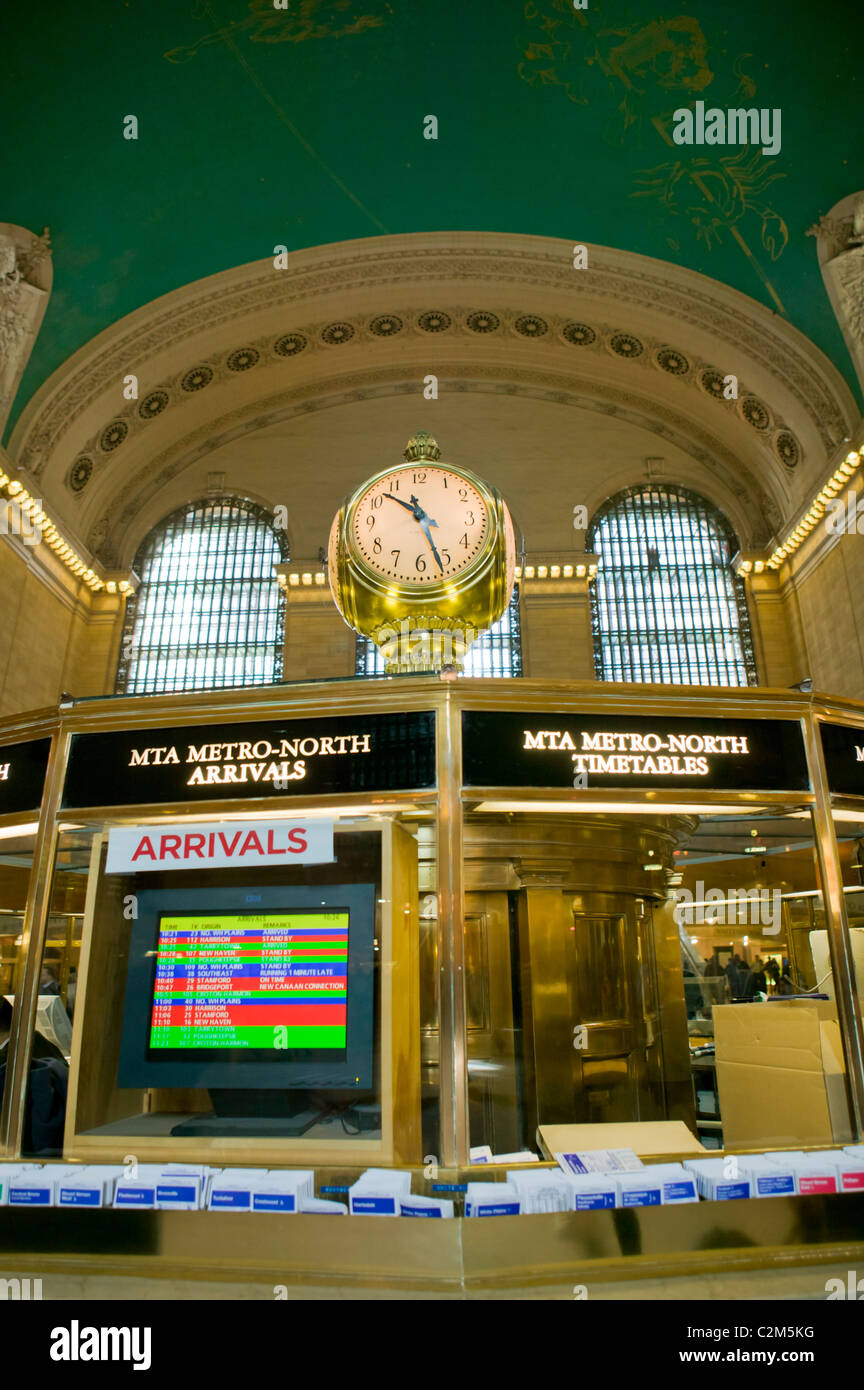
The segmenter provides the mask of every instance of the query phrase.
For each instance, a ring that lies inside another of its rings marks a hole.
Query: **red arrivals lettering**
[[[271,828],[267,830],[266,849],[255,830],[248,831],[244,840],[242,831],[236,831],[229,839],[224,832],[188,833],[184,835],[161,834],[158,855],[150,835],[142,836],[131,856],[132,864],[140,858],[149,858],[155,862],[168,858],[187,860],[195,857],[201,860],[212,859],[218,851],[216,840],[220,842],[222,851],[227,858],[240,857],[252,852],[264,857],[289,853],[300,854],[308,850],[308,830],[304,827],[294,827],[287,833],[288,847],[280,847],[275,840],[275,830]]]
[[[222,844],[223,850],[226,856],[230,858],[241,836],[242,832],[238,830],[232,838],[229,845],[223,832],[218,832],[218,837]]]

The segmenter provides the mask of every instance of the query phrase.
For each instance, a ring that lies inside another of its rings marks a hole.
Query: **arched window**
[[[596,514],[587,535],[587,549],[600,557],[591,593],[596,675],[598,680],[743,686],[757,683],[744,586],[730,568],[738,544],[725,518],[706,500],[676,485],[646,484],[616,494]]]
[[[274,567],[288,557],[284,534],[274,530],[272,515],[253,503],[233,496],[192,502],[173,513],[146,537],[133,563],[141,585],[128,606],[116,688],[118,693],[141,694],[265,684],[281,679],[284,625],[284,599]]]
[[[514,586],[510,602],[501,618],[478,636],[469,648],[463,664],[465,676],[482,677],[500,676],[515,677],[522,675],[521,636],[518,584]],[[360,676],[384,675],[384,660],[378,648],[369,638],[357,636],[355,673]]]

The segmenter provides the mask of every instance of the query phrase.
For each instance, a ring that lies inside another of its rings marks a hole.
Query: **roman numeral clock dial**
[[[387,673],[461,668],[461,658],[481,631],[500,617],[509,602],[515,576],[515,544],[512,522],[506,505],[495,489],[466,468],[441,462],[437,442],[426,432],[417,432],[408,443],[402,464],[384,470],[356,488],[337,514],[331,528],[328,558],[328,577],[334,602],[347,623],[379,646]]]
[[[445,468],[407,468],[396,471],[372,484],[354,509],[352,533],[357,552],[372,571],[399,583],[426,586],[455,578],[481,554],[490,532],[487,505],[474,485]]]

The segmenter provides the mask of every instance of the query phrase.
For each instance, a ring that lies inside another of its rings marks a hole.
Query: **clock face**
[[[356,504],[350,530],[356,551],[370,569],[392,582],[423,586],[451,580],[463,572],[482,553],[491,529],[487,505],[476,488],[454,471],[422,463],[394,470],[371,485]]]

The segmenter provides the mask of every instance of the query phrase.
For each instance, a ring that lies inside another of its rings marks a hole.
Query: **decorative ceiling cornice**
[[[130,402],[86,441],[66,473],[66,485],[79,499],[102,465],[167,412],[183,405],[195,393],[207,391],[235,377],[296,357],[322,355],[326,360],[315,376],[331,375],[336,360],[333,349],[358,348],[381,341],[435,339],[438,350],[458,338],[482,338],[484,343],[519,342],[520,350],[527,339],[562,348],[561,361],[571,373],[591,375],[592,359],[602,353],[634,369],[633,391],[650,390],[646,380],[637,376],[655,370],[702,394],[701,411],[705,395],[727,413],[733,411],[755,431],[775,474],[779,493],[784,489],[783,469],[793,471],[802,460],[801,445],[782,415],[773,411],[740,379],[737,401],[724,400],[722,371],[692,351],[687,353],[659,338],[598,321],[584,322],[558,315],[527,314],[518,309],[496,311],[449,304],[420,312],[401,306],[396,311],[349,316],[337,321],[304,323],[289,333],[248,338],[231,350],[195,360],[151,387],[139,400]],[[35,477],[41,476],[40,466],[30,466]]]
[[[737,527],[742,545],[753,549],[766,545],[781,521],[780,507],[745,462],[695,416],[688,415],[651,395],[651,376],[632,389],[607,381],[574,386],[572,373],[522,366],[517,370],[506,363],[442,362],[437,363],[441,391],[517,396],[608,415],[645,430],[675,446],[702,466],[721,490],[737,500]],[[327,378],[326,385],[314,380],[210,419],[162,450],[141,460],[135,472],[124,472],[120,494],[106,495],[103,508],[86,533],[89,548],[110,568],[129,564],[139,538],[132,530],[134,522],[163,489],[197,461],[234,440],[309,413],[402,394],[417,396],[417,375],[407,376],[404,364],[384,367],[369,366]]]
[[[579,321],[599,299],[609,304],[608,327],[621,323],[620,333],[641,335],[632,321],[645,311],[669,325],[668,337],[674,345],[676,326],[687,325],[717,342],[717,371],[730,372],[742,361],[774,378],[783,394],[791,394],[804,419],[788,424],[793,434],[806,424],[828,453],[846,436],[858,413],[848,387],[831,363],[796,329],[748,297],[696,273],[628,252],[588,246],[590,269],[573,270],[571,245],[559,240],[498,234],[425,233],[336,244],[293,253],[285,270],[275,271],[270,260],[226,271],[162,297],[103,332],[55,373],[27,406],[10,442],[10,454],[34,476],[40,476],[83,413],[93,410],[109,392],[116,401],[118,384],[133,367],[140,380],[160,381],[159,359],[188,345],[189,371],[198,359],[197,338],[209,363],[216,339],[224,338],[226,354],[243,347],[248,333],[262,339],[264,323],[285,325],[271,340],[302,329],[303,306],[338,291],[348,322],[354,324],[352,296],[386,286],[378,313],[362,312],[363,323],[393,313],[399,287],[422,288],[426,302],[435,308],[435,287],[457,283],[471,284],[464,312],[483,311],[483,293],[506,287],[517,317],[548,319],[553,301],[560,321]],[[424,308],[415,306],[409,311],[412,323]],[[110,426],[114,412],[105,411],[105,427]],[[531,288],[538,291],[536,304],[529,303]],[[692,359],[692,350],[672,348]],[[233,331],[245,320],[246,333]],[[313,311],[308,323],[319,324]]]

